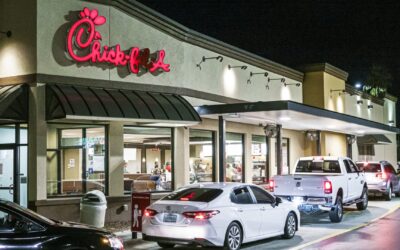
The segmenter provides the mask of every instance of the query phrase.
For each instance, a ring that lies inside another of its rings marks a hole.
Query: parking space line
[[[334,237],[348,232],[356,230],[363,227],[367,226],[376,221],[382,218],[387,216],[395,211],[400,208],[400,204],[392,208],[384,214],[366,223],[363,223],[359,225],[347,229],[341,230],[343,231],[333,233],[316,240],[312,241],[296,247],[292,248],[289,249],[293,250],[299,250],[309,246],[317,243]]]

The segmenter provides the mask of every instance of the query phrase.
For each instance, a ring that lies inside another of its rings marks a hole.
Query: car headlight
[[[114,236],[108,236],[110,237],[106,237],[102,238],[102,243],[107,245],[116,250],[124,250],[123,241],[123,240],[118,237]]]

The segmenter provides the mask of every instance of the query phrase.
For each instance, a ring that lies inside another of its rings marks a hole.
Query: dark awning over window
[[[5,86],[0,87],[0,122],[2,123],[6,122],[27,121],[28,119],[28,87],[23,85],[11,85]]]
[[[392,143],[389,138],[382,134],[372,134],[370,135],[366,135],[359,137],[357,137],[357,142],[359,145],[368,144],[390,144]]]
[[[174,94],[127,90],[112,89],[67,85],[46,85],[46,120],[69,118],[78,118],[91,117],[92,120],[95,117],[102,120],[119,119],[127,119],[138,122],[164,122],[184,124],[197,123],[202,120],[192,106],[181,96]]]

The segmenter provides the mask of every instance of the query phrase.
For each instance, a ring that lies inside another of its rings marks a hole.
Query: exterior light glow
[[[355,84],[355,88],[360,89],[362,87],[362,83],[358,82]]]
[[[288,121],[292,119],[289,117],[283,116],[278,119],[281,121]]]

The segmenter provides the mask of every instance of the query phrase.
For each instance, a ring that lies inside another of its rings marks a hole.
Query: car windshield
[[[372,173],[381,172],[381,165],[377,163],[367,163],[369,164],[361,163],[357,163],[357,166],[365,172],[370,172]]]
[[[336,160],[320,160],[316,161],[310,160],[302,160],[300,161],[299,161],[296,167],[296,173],[312,173],[310,172],[317,173],[341,173],[339,162]]]
[[[39,214],[38,214],[31,210],[21,206],[15,203],[11,202],[6,202],[7,206],[11,207],[13,210],[22,214],[26,214],[32,218],[37,220],[40,222],[52,225],[56,224],[55,223],[55,222]]]
[[[189,188],[187,189],[179,190],[179,191],[172,193],[169,195],[163,198],[163,200],[172,200],[202,202],[209,202],[213,200],[217,197],[223,192],[221,189],[207,188]]]

